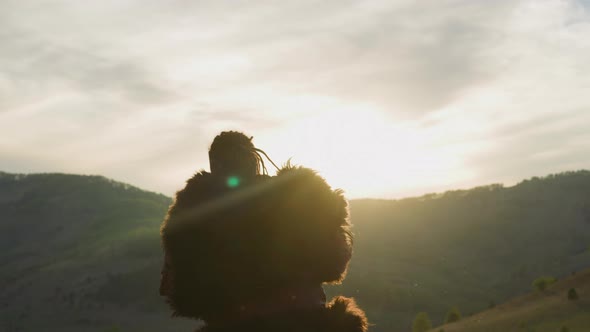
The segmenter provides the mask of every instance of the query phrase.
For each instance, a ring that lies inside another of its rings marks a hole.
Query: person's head
[[[210,147],[209,154],[211,174],[225,176],[242,176],[251,177],[260,174],[260,160],[258,155],[252,142],[252,137],[247,137],[244,133],[233,131],[225,131],[215,137]]]

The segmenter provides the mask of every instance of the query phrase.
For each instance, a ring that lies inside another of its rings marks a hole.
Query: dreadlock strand
[[[256,154],[258,162],[259,162],[261,169],[263,175],[267,175],[267,170],[265,166],[264,161],[255,151],[254,153]]]
[[[253,149],[258,153],[262,153],[271,163],[276,169],[277,170],[279,170],[279,168],[272,160],[263,150],[256,148]]]
[[[263,171],[261,168],[261,163],[260,156],[258,156],[255,152],[253,153],[255,160],[256,158],[256,173],[259,174]]]
[[[264,162],[264,160],[260,155],[256,148],[255,149],[254,147],[253,152],[256,158],[258,165],[262,167],[262,174],[264,175],[268,175],[268,171]]]
[[[263,171],[263,175],[268,175],[268,171],[266,167],[263,159],[259,156],[259,159],[262,166]]]

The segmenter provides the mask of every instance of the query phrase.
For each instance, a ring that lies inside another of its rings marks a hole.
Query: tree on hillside
[[[533,289],[539,291],[545,291],[547,287],[557,281],[557,279],[553,277],[549,277],[543,276],[545,277],[540,277],[534,280],[533,283]]]
[[[579,297],[575,288],[570,288],[568,292],[568,299],[574,301],[579,299]]]
[[[450,323],[452,323],[460,320],[462,316],[461,315],[460,311],[456,307],[452,307],[447,313],[445,319],[445,324]]]
[[[426,312],[421,312],[416,315],[412,327],[412,332],[425,332],[431,329],[432,325],[429,317]]]

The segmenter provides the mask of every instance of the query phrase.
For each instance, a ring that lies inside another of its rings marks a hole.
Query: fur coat
[[[286,166],[273,177],[261,175],[251,179],[223,179],[206,172],[198,172],[177,195],[161,228],[162,239],[166,260],[163,270],[160,291],[172,308],[175,315],[199,319],[208,323],[199,332],[260,331],[308,331],[312,332],[343,331],[365,331],[367,326],[365,315],[350,298],[337,297],[331,303],[318,306],[315,301],[285,310],[258,315],[247,315],[236,320],[244,308],[250,305],[254,308],[286,289],[313,289],[327,283],[338,283],[343,280],[352,252],[352,235],[348,218],[348,206],[341,190],[334,190],[316,172],[307,168]],[[275,308],[286,307],[278,299]]]
[[[342,297],[336,297],[327,306],[317,309],[297,312],[293,311],[257,319],[247,320],[221,327],[206,326],[196,331],[197,332],[279,332],[366,332],[368,328],[367,320],[363,311],[359,309],[353,299]]]

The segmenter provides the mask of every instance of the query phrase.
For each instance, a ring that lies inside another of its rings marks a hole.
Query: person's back
[[[336,283],[342,280],[351,256],[352,240],[348,222],[347,203],[340,191],[333,191],[325,181],[308,168],[286,166],[273,177],[266,176],[260,155],[247,137],[238,133],[223,133],[215,139],[210,151],[212,173],[200,172],[188,181],[186,187],[178,193],[161,230],[166,261],[160,290],[170,304],[176,315],[200,319],[206,323],[201,332],[226,331],[366,331],[367,323],[364,314],[351,299],[340,297],[327,304],[322,287],[323,283]]]

